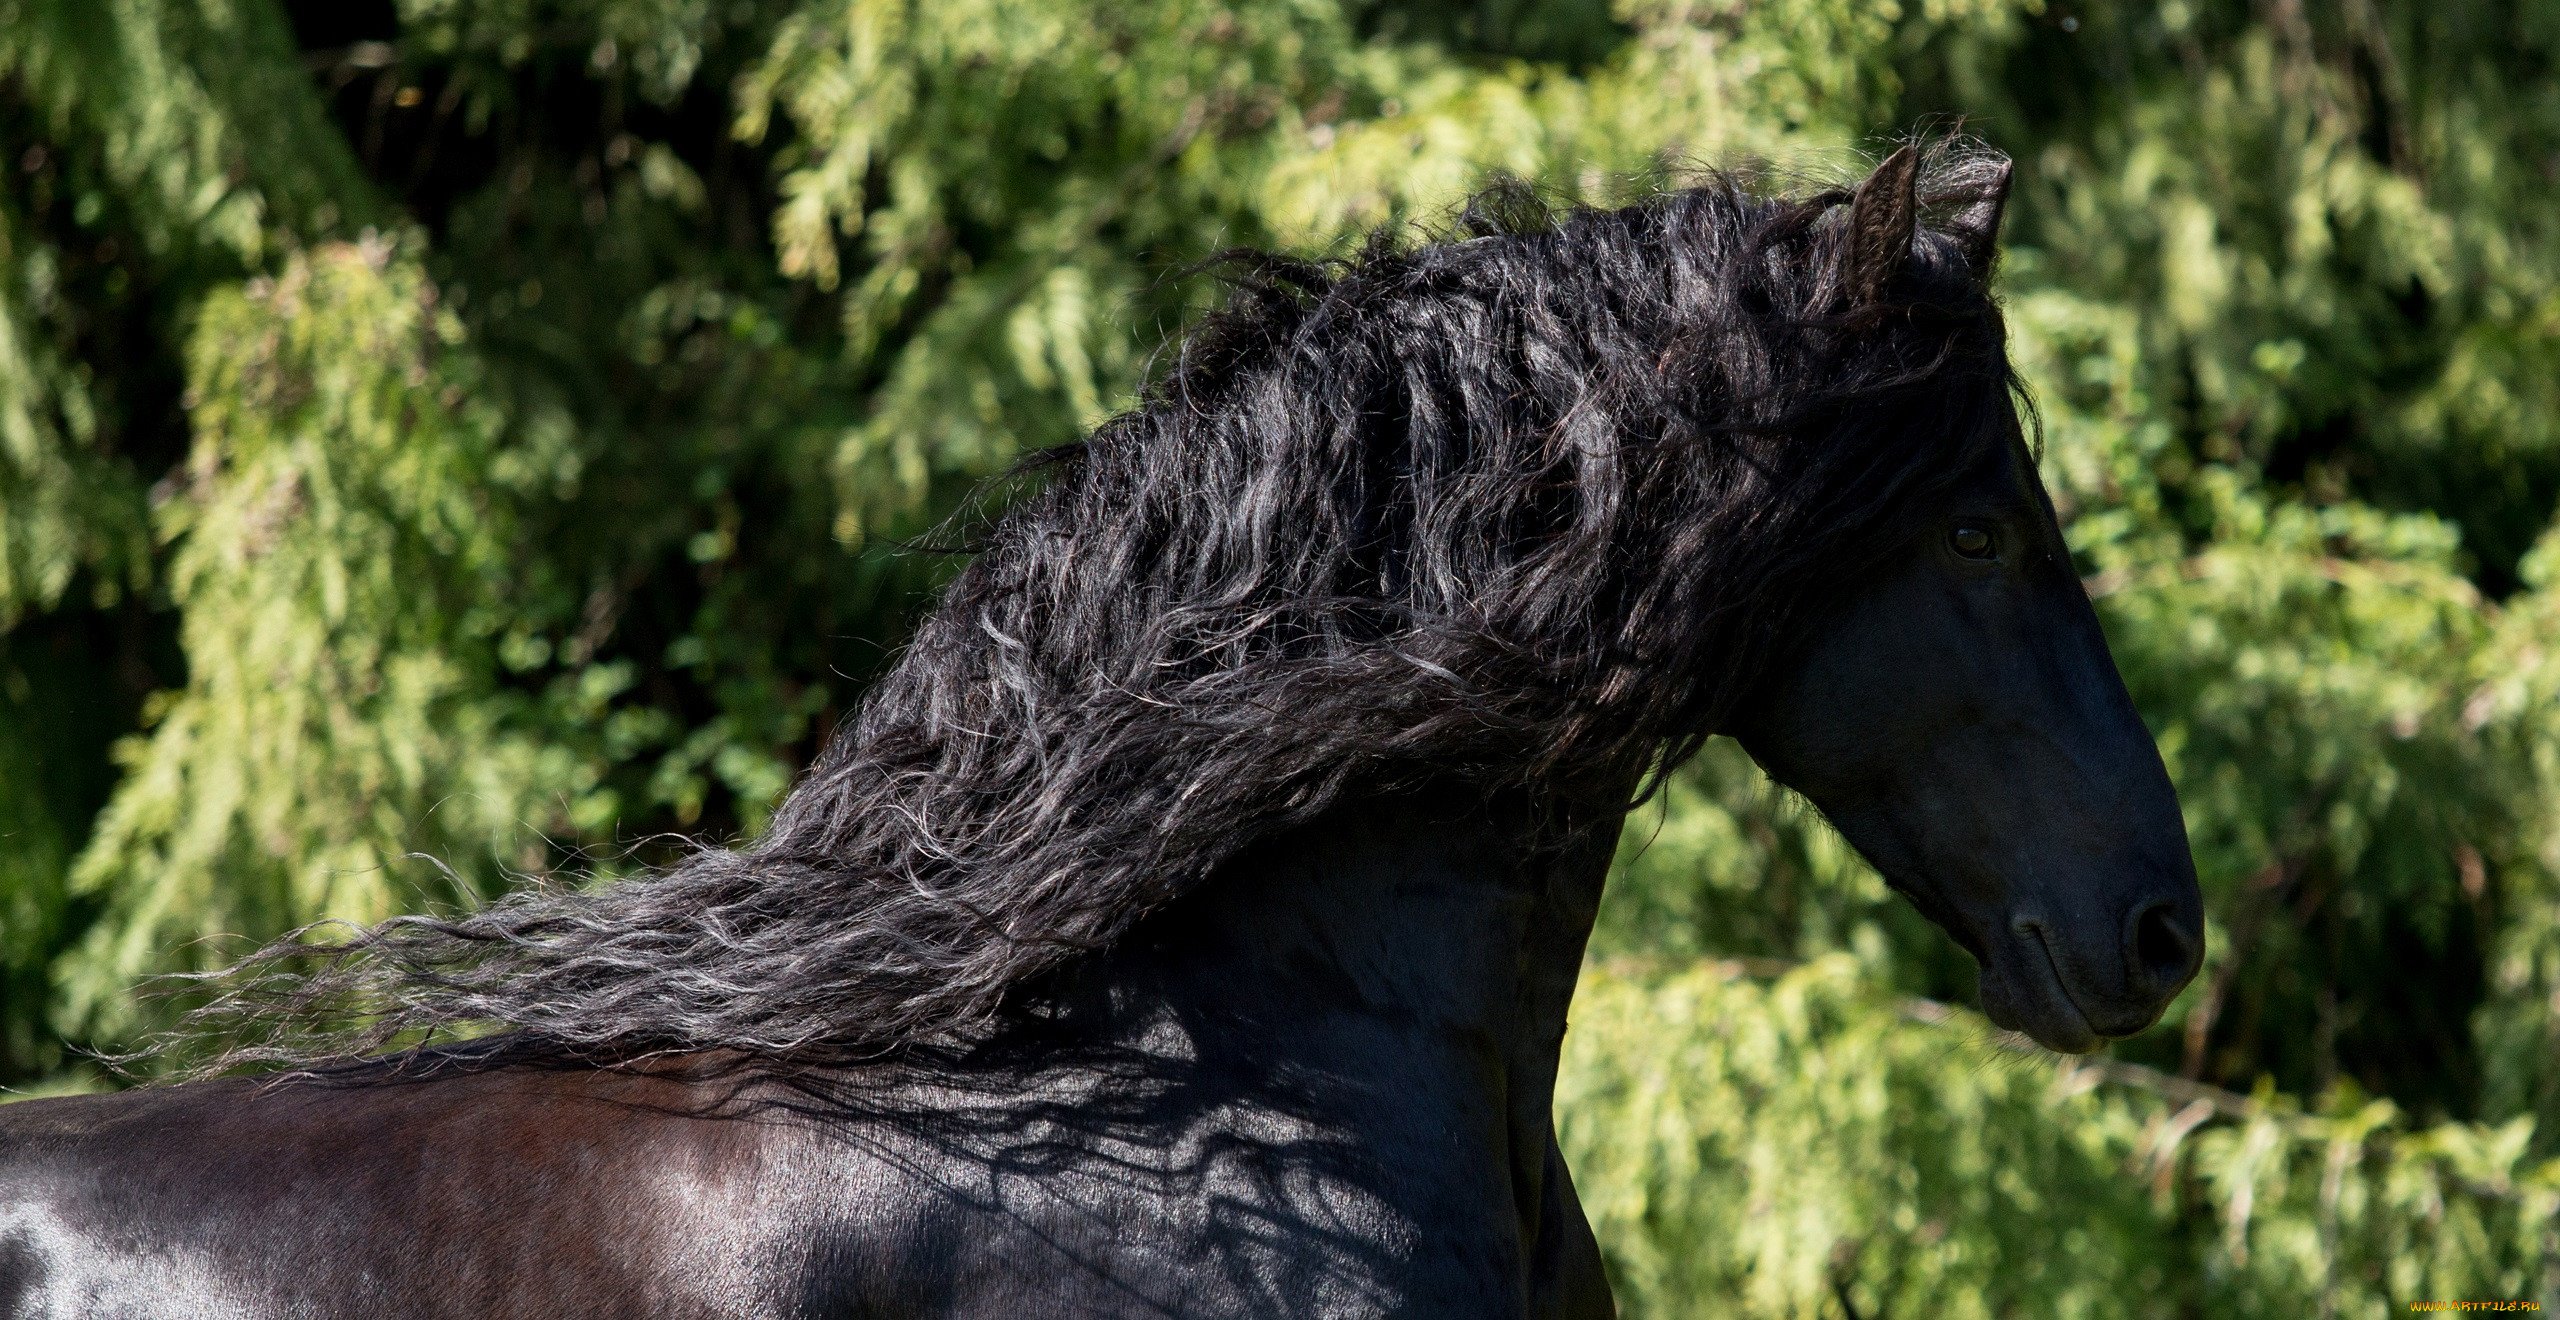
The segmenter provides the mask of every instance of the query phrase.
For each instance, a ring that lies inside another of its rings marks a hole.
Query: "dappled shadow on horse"
[[[1621,210],[1554,213],[1513,188],[1484,195],[1449,239],[1324,266],[1240,255],[1234,304],[1195,332],[1142,406],[1056,453],[758,841],[589,892],[531,889],[464,918],[396,920],[327,950],[284,943],[247,962],[197,1028],[235,1033],[215,1068],[286,1071],[0,1108],[0,1315],[1605,1315],[1602,1261],[1555,1145],[1550,1109],[1564,1020],[1619,823],[1649,779],[1718,732],[1735,735],[1981,961],[1984,1009],[2055,1049],[2084,1050],[2149,1025],[2197,967],[2202,917],[2177,803],[2112,665],[2034,470],[1988,279],[2008,164],[1980,150],[1899,151],[1854,189],[1787,197],[1729,175]],[[461,1045],[383,1054],[416,1034],[497,1028]]]

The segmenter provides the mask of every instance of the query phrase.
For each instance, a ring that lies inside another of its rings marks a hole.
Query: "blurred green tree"
[[[2046,472],[2125,672],[2181,786],[2211,909],[2210,967],[2159,1028],[2098,1065],[2055,1069],[1999,1047],[1962,1011],[1971,966],[1727,743],[1679,771],[1629,829],[1562,1095],[1568,1141],[1632,1313],[1869,1314],[2377,1314],[2427,1297],[2560,1295],[2560,352],[2560,214],[2543,204],[2560,158],[2560,10],[2520,2],[1703,0],[1040,0],[0,0],[0,1085],[95,1085],[71,1051],[127,1043],[162,1017],[134,988],[305,922],[464,903],[531,874],[625,871],[694,836],[752,833],[948,565],[897,550],[1022,451],[1069,439],[1133,395],[1154,350],[1215,294],[1177,271],[1231,243],[1338,253],[1375,225],[1429,225],[1497,171],[1564,201],[1615,202],[1695,164],[1761,156],[1814,179],[1846,172],[1881,127],[1961,124],[2019,159],[2004,290],[2044,424]]]

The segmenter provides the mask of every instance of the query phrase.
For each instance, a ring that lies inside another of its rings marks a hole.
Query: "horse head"
[[[2197,971],[2203,950],[2201,901],[2178,803],[2157,751],[2119,677],[2011,409],[2003,406],[1961,422],[1985,429],[1952,479],[1913,503],[1853,571],[1835,580],[1727,727],[1771,775],[1811,800],[1885,877],[1980,961],[1982,1004],[1992,1020],[2058,1050],[2082,1052],[2148,1027]],[[1908,151],[1887,162],[1858,191],[1835,249],[1840,270],[1830,282],[1854,300],[1883,298],[1912,250],[1914,202]],[[1977,241],[1998,218],[1996,188],[1970,218]],[[1979,279],[1988,243],[1969,253]]]

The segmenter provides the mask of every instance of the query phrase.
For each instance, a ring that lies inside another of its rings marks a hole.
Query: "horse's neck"
[[[1389,1013],[1490,1039],[1531,1038],[1551,1051],[1564,1032],[1564,1013],[1592,921],[1615,832],[1597,828],[1579,842],[1542,842],[1524,801],[1488,801],[1467,789],[1347,804],[1235,857],[1150,935],[1161,955],[1194,949],[1198,971],[1216,981],[1213,998],[1236,1009],[1260,997],[1292,1013]]]
[[[1482,1084],[1501,1089],[1495,1102],[1543,1135],[1566,1014],[1616,834],[1606,823],[1563,842],[1542,837],[1528,802],[1453,789],[1340,805],[1310,824],[1255,846],[1219,869],[1198,891],[1140,928],[1132,957],[1147,970],[1134,979],[1167,995],[1175,1012],[1192,1020],[1236,1021],[1280,1051],[1305,1055],[1268,1062],[1331,1069],[1361,1066],[1356,1048],[1346,1066],[1334,1052],[1342,1039],[1399,1039],[1442,1055],[1468,1057]]]

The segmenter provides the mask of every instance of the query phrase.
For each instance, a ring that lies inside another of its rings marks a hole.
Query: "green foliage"
[[[2527,1154],[2531,1120],[2412,1129],[2392,1102],[2339,1091],[2315,1114],[2273,1093],[2207,1100],[2123,1065],[2055,1064],[2002,1050],[1980,1018],[1894,1002],[1853,958],[1834,954],[1760,985],[1715,962],[1671,973],[1601,964],[1583,979],[1560,1097],[1561,1139],[1630,1314],[1796,1316],[1899,1314],[1946,1316],[2394,1315],[2416,1300],[2528,1298],[2549,1285],[2551,1220],[2560,1212],[2560,1163]]]
[[[381,238],[289,256],[280,275],[212,294],[199,311],[189,367],[195,446],[155,519],[173,549],[164,572],[190,664],[187,686],[154,698],[149,735],[120,749],[124,777],[72,881],[103,910],[67,981],[66,1010],[111,1032],[132,1027],[98,1010],[120,1003],[137,976],[240,952],[188,942],[200,932],[257,929],[285,912],[369,922],[450,893],[441,886],[404,891],[389,881],[399,844],[438,854],[487,854],[513,830],[522,805],[578,790],[579,749],[522,745],[510,736],[514,702],[499,699],[496,632],[517,529],[508,507],[515,492],[495,458],[498,419],[482,405],[469,358],[442,352],[464,334],[417,268]]]
[[[2044,428],[2046,476],[2128,681],[2178,780],[2210,905],[2209,969],[2156,1030],[2075,1071],[2020,1057],[1929,1002],[1970,995],[1971,964],[1728,743],[1714,744],[1629,825],[1559,1101],[1578,1174],[1633,1314],[1743,1313],[2368,1314],[2426,1298],[2560,1296],[2551,1159],[2560,1149],[2560,216],[2543,203],[2560,146],[2560,24],[2545,6],[2487,0],[2045,5],[2036,0],[1495,0],[1463,7],[1395,1],[398,0],[379,13],[298,0],[0,0],[0,1084],[66,1076],[69,1047],[124,1044],[159,1019],[134,984],[307,922],[466,902],[529,876],[609,873],[663,853],[659,832],[749,833],[894,641],[945,561],[896,553],[1022,452],[1067,440],[1131,398],[1163,340],[1215,295],[1184,267],[1233,243],[1335,254],[1378,224],[1433,225],[1497,170],[1561,200],[1616,201],[1697,163],[1757,156],[1828,178],[1879,130],[1959,113],[2020,162],[2003,287]]]

